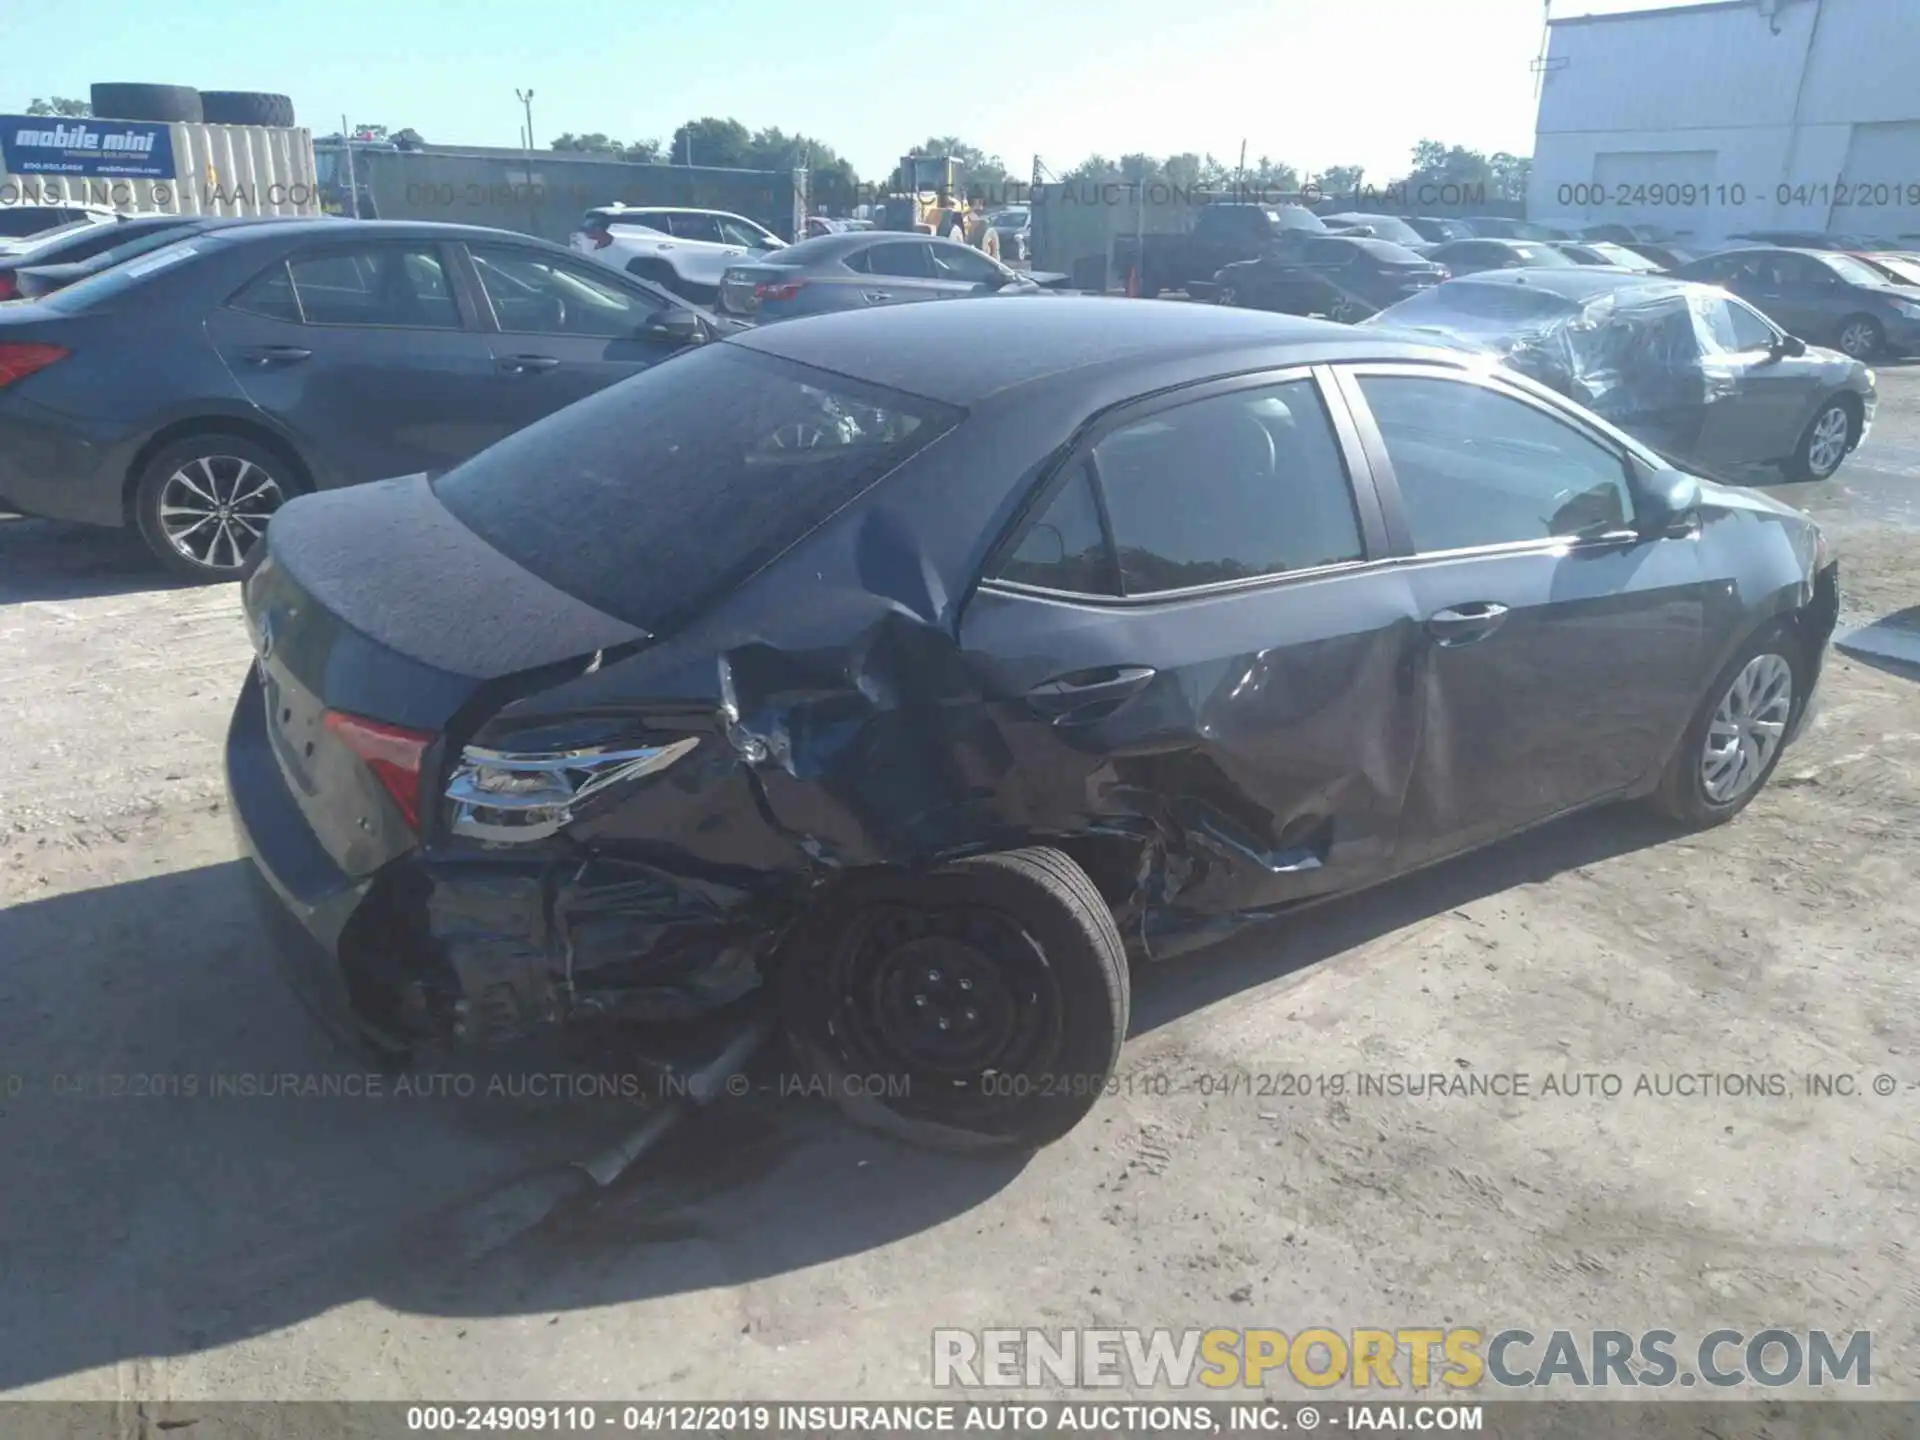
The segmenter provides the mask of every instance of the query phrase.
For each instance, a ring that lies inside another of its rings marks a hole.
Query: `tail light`
[[[793,300],[806,283],[803,279],[790,281],[757,283],[754,288],[754,297],[756,301],[774,300],[779,301]]]
[[[1444,281],[1453,278],[1451,270],[1445,266],[1435,266],[1437,279]]]
[[[468,745],[446,786],[445,797],[451,804],[450,828],[454,834],[498,844],[523,843],[549,837],[574,819],[576,808],[610,788],[663,771],[698,747],[700,737],[690,736],[664,745],[617,748],[596,747],[556,752],[510,752]]]
[[[410,829],[420,831],[420,801],[423,760],[436,735],[381,723],[331,709],[324,714],[323,727],[346,744],[364,762],[398,806]]]
[[[0,389],[41,370],[68,356],[71,352],[64,347],[34,342],[0,343]]]
[[[13,271],[0,271],[0,301],[19,297],[19,290]]]

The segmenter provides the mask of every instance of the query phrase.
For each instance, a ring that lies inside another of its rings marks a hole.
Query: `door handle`
[[[560,362],[556,357],[537,355],[515,355],[501,358],[497,362],[500,369],[509,373],[520,374],[528,374],[544,372],[556,368]]]
[[[240,352],[240,357],[249,364],[262,367],[280,364],[291,364],[310,358],[313,352],[309,349],[295,346],[263,346],[245,349]]]
[[[1427,629],[1440,646],[1447,647],[1465,645],[1485,638],[1501,628],[1509,608],[1495,602],[1482,601],[1465,603],[1437,611],[1427,620]]]
[[[1057,724],[1104,717],[1112,708],[1151,684],[1157,673],[1152,667],[1130,666],[1093,669],[1057,677],[1034,687],[1026,693],[1027,702],[1038,714],[1050,718]],[[1099,714],[1085,714],[1098,706]]]
[[[882,302],[889,301],[894,298],[891,292],[872,290],[862,292],[865,300]]]

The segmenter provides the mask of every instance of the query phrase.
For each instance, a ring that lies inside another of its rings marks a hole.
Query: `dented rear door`
[[[1034,830],[1124,829],[1152,834],[1163,850],[1157,907],[1197,918],[1272,907],[1375,879],[1395,868],[1401,811],[1419,730],[1418,635],[1410,594],[1394,571],[1377,563],[1385,544],[1377,503],[1343,401],[1307,369],[1197,387],[1116,415],[1052,478],[1000,550],[963,618],[962,639],[1023,775]]]

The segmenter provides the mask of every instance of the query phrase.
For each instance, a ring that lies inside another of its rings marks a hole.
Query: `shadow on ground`
[[[623,1101],[538,1102],[476,1096],[246,1096],[284,1076],[348,1088],[356,1067],[320,1036],[268,965],[236,862],[19,904],[0,913],[0,1174],[0,1390],[140,1357],[178,1355],[270,1332],[367,1296],[399,1312],[476,1317],[575,1310],[752,1281],[861,1253],[942,1224],[986,1202],[1020,1173],[1024,1159],[963,1160],[898,1147],[848,1127],[821,1101],[761,1090],[682,1127],[617,1186],[567,1202],[478,1255],[460,1241],[525,1195],[528,1178],[561,1172],[634,1122]],[[1657,842],[1669,832],[1637,812],[1610,810],[1560,823],[1353,899],[1332,902],[1140,976],[1136,996],[1136,1035],[1476,898]]]
[[[189,582],[175,580],[164,572],[135,533],[0,514],[0,605],[36,601],[60,601],[181,588]]]

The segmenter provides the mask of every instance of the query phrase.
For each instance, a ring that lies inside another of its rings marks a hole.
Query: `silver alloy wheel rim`
[[[1824,476],[1838,467],[1845,454],[1850,428],[1850,419],[1842,407],[1834,404],[1820,414],[1815,423],[1808,451],[1809,468],[1817,475]]]
[[[1703,749],[1701,768],[1702,787],[1709,801],[1717,805],[1731,804],[1754,787],[1782,744],[1793,701],[1793,679],[1790,664],[1779,654],[1768,652],[1752,657],[1736,676],[1716,708]]]
[[[170,475],[161,488],[158,518],[168,542],[180,555],[201,568],[218,571],[237,570],[285,498],[277,479],[256,463],[237,456],[208,455],[185,462]]]
[[[1870,353],[1874,348],[1874,334],[1872,326],[1866,322],[1862,321],[1847,326],[1840,338],[1841,349],[1850,356],[1860,358]]]
[[[1238,305],[1237,293],[1233,286],[1229,285],[1221,288],[1218,295],[1218,300],[1221,305],[1234,306]]]

